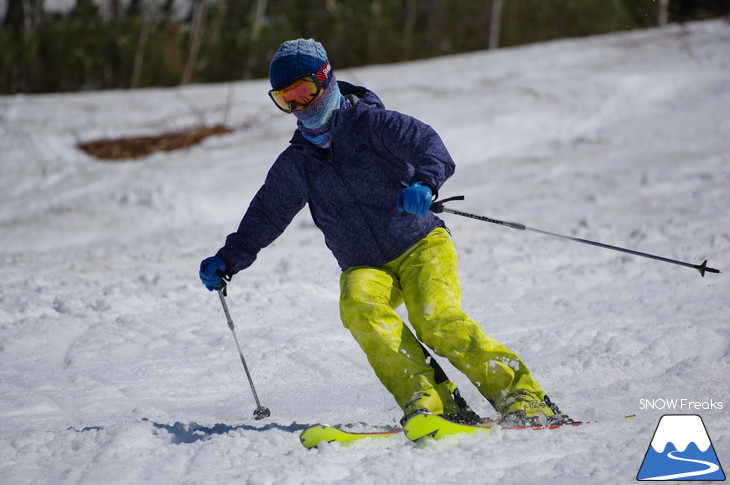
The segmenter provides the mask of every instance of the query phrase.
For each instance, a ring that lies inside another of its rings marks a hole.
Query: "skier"
[[[468,378],[501,415],[503,424],[518,426],[561,424],[570,421],[548,398],[518,355],[482,331],[481,327],[462,311],[456,252],[442,220],[428,210],[439,189],[454,172],[455,165],[439,136],[431,127],[410,116],[385,109],[379,97],[370,90],[336,80],[324,46],[310,38],[283,42],[270,63],[271,98],[278,109],[297,117],[297,128],[289,145],[277,158],[238,226],[215,256],[202,260],[199,276],[209,291],[223,286],[222,277],[230,277],[254,263],[258,251],[272,243],[306,204],[340,267],[340,316],[362,349],[377,376],[403,410],[403,422],[418,412],[429,412],[467,423],[478,419],[420,342],[447,359]],[[416,337],[394,310],[404,302]]]

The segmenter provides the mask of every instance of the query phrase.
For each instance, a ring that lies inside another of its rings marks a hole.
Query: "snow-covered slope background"
[[[701,414],[721,463],[730,463],[730,279],[730,26],[720,20],[652,30],[565,41],[402,64],[337,71],[338,78],[375,89],[388,107],[412,114],[438,129],[457,162],[457,172],[440,193],[467,197],[451,207],[697,263],[704,261],[726,273],[702,277],[693,270],[445,214],[460,256],[465,309],[491,334],[519,352],[560,408],[576,418],[600,422],[557,432],[504,432],[412,444],[399,437],[344,446],[325,444],[310,452],[299,445],[298,432],[315,422],[383,429],[396,426],[401,411],[376,380],[362,353],[338,319],[338,269],[306,209],[256,263],[231,282],[228,301],[262,403],[273,412],[265,421],[251,419],[255,406],[216,294],[207,292],[197,280],[198,261],[216,251],[237,223],[276,155],[286,146],[295,122],[271,106],[265,81],[168,89],[0,98],[0,482],[4,484],[244,483],[249,484],[348,483],[633,483],[660,416],[669,412]],[[155,134],[222,122],[226,116],[238,130],[184,151],[161,153],[137,161],[110,163],[93,159],[76,148],[76,143],[106,137]],[[671,399],[724,404],[722,409],[645,410],[644,400]],[[464,379],[441,360],[475,409],[486,416],[495,413]],[[637,413],[630,423],[619,418]]]

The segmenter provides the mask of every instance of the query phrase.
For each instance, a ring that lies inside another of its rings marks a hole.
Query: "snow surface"
[[[666,413],[701,414],[721,463],[730,463],[730,338],[730,284],[726,273],[701,276],[694,270],[445,214],[460,255],[465,309],[491,334],[519,352],[555,402],[575,418],[600,421],[589,426],[553,432],[501,432],[412,444],[399,437],[305,450],[297,435],[308,424],[323,422],[361,428],[393,429],[401,414],[338,319],[338,268],[306,211],[231,284],[228,301],[261,402],[273,412],[265,421],[252,420],[255,405],[216,294],[203,290],[197,275],[199,261],[214,252],[236,225],[275,156],[284,148],[294,128],[293,120],[271,106],[265,80],[230,84],[78,94],[0,97],[0,482],[4,484],[294,484],[305,483],[538,484],[633,483],[660,417]],[[433,125],[441,134],[459,166],[441,195],[467,195],[454,208],[639,250],[730,271],[730,26],[720,20],[659,29],[564,41],[401,64],[338,71],[338,78],[374,88],[390,108],[403,110]],[[223,121],[227,115],[237,131],[184,151],[161,153],[134,162],[101,162],[75,148],[76,143],[106,137],[160,133]],[[485,416],[495,414],[469,383],[445,364],[473,407]],[[645,405],[667,399],[699,403],[699,409],[658,409]]]

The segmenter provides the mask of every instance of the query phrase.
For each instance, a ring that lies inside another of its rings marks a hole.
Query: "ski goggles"
[[[327,62],[315,73],[302,76],[286,83],[282,86],[273,89],[268,92],[269,96],[278,108],[286,113],[290,113],[302,109],[310,104],[317,98],[324,88],[325,83],[331,72],[330,63]]]

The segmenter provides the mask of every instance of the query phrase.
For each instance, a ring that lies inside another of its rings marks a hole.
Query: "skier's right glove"
[[[396,207],[399,212],[405,211],[409,213],[414,214],[420,217],[425,216],[428,212],[432,204],[432,191],[430,187],[423,182],[417,181],[401,191],[396,200]]]
[[[220,289],[224,284],[221,277],[227,273],[227,264],[225,260],[218,256],[213,256],[203,260],[200,266],[199,275],[202,282],[210,292],[216,289]]]

